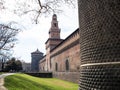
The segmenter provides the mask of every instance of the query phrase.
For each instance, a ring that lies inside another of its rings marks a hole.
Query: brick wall
[[[79,71],[80,67],[79,69],[80,65],[80,49],[79,38],[79,34],[77,30],[76,32],[75,32],[68,38],[60,45],[51,52],[51,67],[52,71],[56,71],[56,63],[57,63],[58,69],[57,71],[63,72],[64,71],[65,73],[66,69],[66,60],[68,60],[69,64],[69,70],[67,71],[73,71],[71,72]]]
[[[42,71],[46,71],[46,56],[44,56],[39,62],[39,72]]]
[[[80,82],[80,89],[78,90],[120,90],[120,0],[78,0],[79,16],[79,24],[81,32],[80,32],[81,58],[81,63]]]
[[[80,48],[79,50],[80,46],[78,43],[77,45],[73,46],[72,47],[57,55],[51,58],[51,65],[52,71],[56,71],[56,65],[55,67],[56,63],[58,64],[58,70],[57,71],[66,71],[66,60],[68,60],[69,64],[69,71],[79,71],[80,61],[80,57],[79,52],[80,54]]]
[[[64,80],[76,83],[80,82],[79,81],[79,76],[80,76],[79,72],[53,72],[53,76],[54,78],[58,78]]]
[[[79,79],[80,63],[80,51],[79,36],[79,31],[77,30],[74,32],[59,45],[53,50],[51,52],[51,68],[53,72],[53,77],[69,81],[73,82],[78,83]],[[68,59],[68,64],[69,64],[67,68],[66,62]],[[57,67],[56,65],[57,63]]]

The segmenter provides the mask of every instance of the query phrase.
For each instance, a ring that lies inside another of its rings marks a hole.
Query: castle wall
[[[79,36],[79,30],[77,30],[73,33],[67,38],[59,45],[53,50],[51,52],[51,57],[50,61],[51,65],[51,69],[53,72],[53,76],[57,78],[60,78],[61,79],[70,81],[78,83],[79,74],[80,66],[79,68],[80,64],[80,51]],[[66,62],[66,60],[68,62],[68,66]]]
[[[53,72],[53,77],[57,78],[68,81],[72,82],[77,83],[79,82],[79,78],[80,74],[79,72]]]
[[[39,72],[47,71],[46,70],[46,56],[44,56],[39,62]]]
[[[79,70],[80,60],[79,62],[80,57],[79,53],[80,51],[79,47],[80,49],[80,45],[77,43],[80,43],[76,41],[76,45],[72,46],[72,44],[70,48],[64,51],[59,54],[55,56],[51,57],[51,66],[52,64],[51,68],[52,66],[52,71],[56,71],[56,70],[55,67],[56,62],[58,65],[58,70],[57,71],[59,71],[62,72],[60,71],[65,72],[66,71],[66,67],[65,63],[67,59],[69,62],[69,70],[67,71],[75,72],[73,71],[78,71]]]

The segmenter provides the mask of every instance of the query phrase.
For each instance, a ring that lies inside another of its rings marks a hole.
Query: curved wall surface
[[[120,0],[78,0],[79,12],[79,16],[80,32],[81,58],[81,63],[80,82],[80,89],[78,90],[119,90],[120,86]]]

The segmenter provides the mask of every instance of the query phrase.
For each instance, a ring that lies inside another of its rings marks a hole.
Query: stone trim
[[[97,63],[85,64],[81,65],[80,67],[90,66],[103,65],[109,65],[120,64],[120,62],[106,62],[102,63]]]
[[[54,48],[51,50],[49,51],[52,52],[61,45],[70,39],[73,38],[74,35],[78,35],[76,34],[79,33],[79,28],[77,29],[71,34],[60,43]]]

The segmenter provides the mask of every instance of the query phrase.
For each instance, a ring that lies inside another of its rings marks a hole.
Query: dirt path
[[[0,90],[8,90],[3,86],[4,84],[4,78],[0,78]]]
[[[14,74],[15,73],[4,73],[6,74],[1,74],[0,77],[0,90],[9,90],[4,87],[4,77]]]

